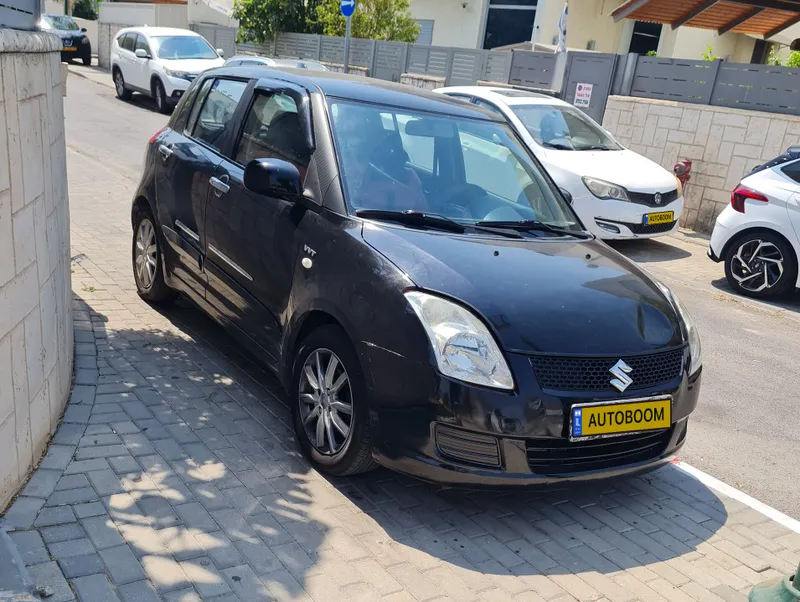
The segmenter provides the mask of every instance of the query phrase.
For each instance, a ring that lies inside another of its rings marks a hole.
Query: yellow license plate
[[[667,212],[663,212],[647,214],[645,216],[644,224],[647,225],[660,224],[665,223],[669,223],[674,221],[674,212],[669,211]]]
[[[72,46],[66,46],[68,47],[63,47],[63,51],[76,51],[76,47]]]
[[[671,424],[671,399],[665,399],[624,402],[581,404],[573,406],[571,410],[570,427],[570,440],[578,440],[669,428]]]

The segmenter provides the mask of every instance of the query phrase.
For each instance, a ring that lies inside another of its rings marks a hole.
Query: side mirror
[[[220,48],[217,48],[216,51],[219,56],[224,58],[224,50]]]
[[[302,195],[303,190],[299,171],[293,164],[279,159],[255,159],[247,164],[244,173],[243,181],[246,188],[255,193],[264,195],[288,197],[293,200]]]
[[[80,31],[84,33],[88,32],[87,31],[87,28],[81,28]]]
[[[566,189],[562,187],[561,186],[560,191],[565,199],[569,204],[573,204],[573,197],[571,193]]]
[[[135,55],[138,59],[139,58],[149,59],[150,57],[146,50],[142,49],[143,48],[139,48],[135,50]]]

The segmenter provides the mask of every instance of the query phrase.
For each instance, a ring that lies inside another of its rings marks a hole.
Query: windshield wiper
[[[542,142],[542,145],[547,148],[555,149],[560,150],[576,150],[572,147],[564,144],[559,143],[547,142]]]
[[[509,228],[521,231],[536,231],[568,236],[580,239],[592,239],[593,235],[584,231],[573,231],[536,220],[521,220],[517,221],[486,221],[477,223],[478,226],[491,226],[505,228]]]
[[[439,214],[413,210],[399,211],[368,209],[362,209],[355,212],[357,217],[400,222],[404,224],[435,227],[453,232],[462,233],[468,228],[510,238],[523,238],[515,229],[504,229],[496,227],[483,226],[479,224],[463,224]]]
[[[583,151],[590,151],[592,150],[609,151],[613,149],[603,145],[595,145],[593,146],[579,148],[576,150]]]

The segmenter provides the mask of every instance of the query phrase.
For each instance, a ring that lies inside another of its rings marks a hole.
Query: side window
[[[133,51],[136,37],[136,34],[132,33],[127,33],[122,42],[122,48],[129,51]]]
[[[192,129],[192,137],[220,150],[221,141],[224,133],[233,116],[239,101],[247,86],[247,82],[234,80],[217,79],[213,81]]]
[[[205,80],[199,88],[199,90],[196,95],[196,99],[192,106],[190,114],[185,127],[184,134],[185,134],[190,136],[196,122],[198,114],[203,105],[203,102],[206,97],[211,86],[216,81],[212,78],[210,78]]]
[[[489,102],[480,99],[476,99],[475,102],[476,105],[486,109],[494,113],[502,116],[502,112],[493,104]]]
[[[117,35],[116,39],[117,47],[122,48],[124,43],[124,39],[127,34]]]
[[[252,104],[235,154],[235,161],[243,166],[255,159],[272,158],[284,160],[295,165],[303,177],[310,160],[310,154],[302,129],[295,101],[289,95],[278,93],[270,95],[258,94]]]
[[[141,49],[145,50],[146,53],[150,56],[152,56],[149,45],[145,37],[140,34],[136,36],[136,40],[134,50]]]
[[[472,97],[469,95],[457,93],[447,93],[446,95],[450,97],[469,102],[471,101]]]
[[[800,183],[800,161],[796,161],[782,168],[782,172],[788,177],[795,181],[795,182]]]

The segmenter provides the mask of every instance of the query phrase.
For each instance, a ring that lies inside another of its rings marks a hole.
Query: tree
[[[358,38],[408,42],[415,42],[419,33],[419,26],[410,14],[409,7],[409,0],[359,0],[352,18],[351,29],[352,36]],[[319,5],[316,10],[317,20],[322,28],[322,32],[327,35],[341,36],[345,35],[346,20],[341,14],[339,0],[320,0]]]
[[[283,32],[291,32],[306,33],[307,7],[302,0],[235,0],[232,13],[233,17],[239,20],[238,42],[249,42],[264,43],[273,40],[277,34]],[[317,1],[311,1],[311,5],[316,8]]]
[[[800,67],[800,51],[792,51],[786,61],[785,66],[793,68],[797,68]]]
[[[72,16],[89,20],[96,20],[98,16],[96,11],[93,0],[75,0],[72,12]]]

